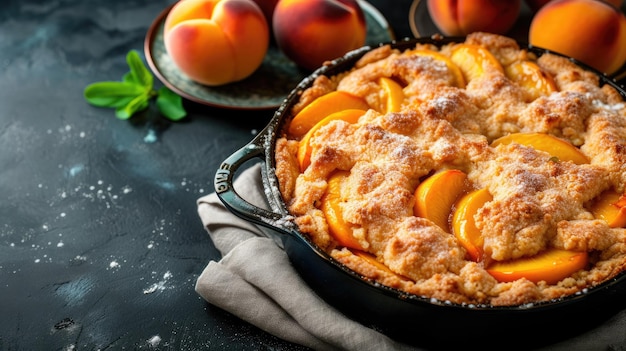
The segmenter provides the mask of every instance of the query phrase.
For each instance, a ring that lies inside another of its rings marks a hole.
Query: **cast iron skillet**
[[[418,296],[381,285],[362,276],[336,261],[299,231],[287,210],[278,188],[274,161],[275,142],[288,118],[291,107],[297,102],[300,92],[311,86],[315,78],[320,75],[331,76],[350,69],[358,59],[373,48],[368,46],[354,51],[317,70],[301,82],[287,97],[268,124],[251,142],[235,152],[223,162],[215,174],[214,183],[217,194],[228,209],[236,215],[248,221],[261,225],[279,237],[294,267],[315,292],[343,313],[367,326],[371,327],[399,340],[424,347],[438,347],[471,346],[486,349],[492,348],[519,349],[540,345],[575,335],[603,321],[608,317],[626,307],[626,273],[622,272],[617,277],[580,293],[546,302],[506,307],[459,304]],[[237,172],[246,162],[263,160],[262,174],[269,210],[253,206],[242,198],[233,187],[233,180]],[[402,50],[413,47],[417,43],[431,43],[439,46],[451,42],[461,42],[464,38],[419,38],[390,42],[392,47]],[[601,83],[613,86],[626,99],[626,91],[609,78],[585,65],[572,60],[582,67],[598,74]],[[521,44],[519,46],[540,55],[551,51]]]

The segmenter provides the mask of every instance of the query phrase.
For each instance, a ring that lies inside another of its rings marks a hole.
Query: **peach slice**
[[[492,143],[492,147],[502,144],[518,143],[518,144],[532,147],[532,148],[546,152],[555,157],[560,161],[570,161],[576,164],[584,164],[589,163],[588,157],[576,147],[568,142],[564,140],[549,134],[539,133],[513,133],[496,139]]]
[[[613,190],[607,190],[598,196],[591,206],[590,211],[596,219],[602,219],[606,221],[611,228],[618,228],[626,226],[626,196],[619,194]]]
[[[405,277],[394,272],[388,267],[379,261],[371,254],[363,251],[357,250],[351,250],[352,253],[356,256],[371,264],[381,270],[387,273],[392,274],[398,277],[399,279],[403,280],[407,280],[409,279]]]
[[[350,225],[344,221],[341,208],[340,209],[341,196],[340,191],[342,182],[348,177],[349,172],[345,171],[337,171],[331,175],[328,181],[327,189],[325,194],[321,200],[321,209],[325,216],[328,223],[330,233],[338,242],[342,246],[359,250],[363,250],[362,246],[357,239],[355,239],[352,233],[352,229]]]
[[[383,99],[382,113],[399,112],[401,109],[405,96],[402,87],[397,82],[390,78],[385,77],[381,77],[378,82],[382,89],[384,93],[385,99]]]
[[[515,82],[530,93],[531,101],[536,99],[541,96],[546,96],[558,90],[556,84],[551,76],[544,72],[536,63],[529,61],[518,61],[505,67],[505,73],[509,79]]]
[[[475,223],[474,216],[483,205],[492,200],[492,196],[486,188],[470,191],[457,202],[452,221],[453,229],[453,233],[467,252],[471,259],[477,262],[481,260],[482,256],[482,252],[483,240],[480,232]]]
[[[588,261],[588,256],[587,252],[582,252],[554,249],[550,249],[537,255],[503,262],[497,262],[491,265],[486,271],[500,282],[511,282],[519,279],[524,278],[536,283],[541,281],[545,281],[549,284],[555,284],[586,266]]]
[[[453,49],[450,58],[454,64],[458,66],[462,72],[466,82],[468,82],[483,75],[486,71],[495,70],[504,73],[504,70],[502,66],[495,56],[488,50],[482,46],[470,44],[460,44]]]
[[[444,62],[448,68],[455,78],[455,82],[454,86],[461,88],[465,87],[466,83],[465,79],[461,70],[450,58],[436,51],[425,49],[418,49],[410,51],[410,54],[414,55],[427,56],[440,61]]]
[[[312,127],[304,136],[300,141],[297,154],[297,159],[300,167],[300,171],[303,172],[309,166],[312,149],[310,143],[310,139],[315,132],[333,120],[342,120],[351,123],[356,123],[358,120],[365,112],[364,110],[356,109],[348,109],[330,114]]]
[[[445,231],[449,233],[449,218],[452,208],[458,197],[462,193],[466,186],[466,174],[460,170],[454,169],[450,169],[436,173],[420,183],[415,192],[416,200],[414,206],[414,215],[429,219]]]
[[[348,109],[360,109],[366,111],[369,109],[369,105],[361,98],[346,92],[340,91],[333,91],[316,99],[296,114],[290,123],[288,133],[295,137],[299,137],[303,135],[321,120],[332,113]]]

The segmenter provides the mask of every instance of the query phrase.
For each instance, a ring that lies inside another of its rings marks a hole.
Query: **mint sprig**
[[[100,107],[114,108],[116,117],[123,120],[129,119],[137,112],[144,110],[149,106],[150,100],[156,97],[156,105],[162,115],[173,121],[178,121],[186,116],[186,112],[182,104],[182,98],[166,87],[162,87],[158,90],[154,90],[154,77],[144,64],[136,50],[132,50],[125,56],[130,71],[123,76],[121,81],[106,81],[93,83],[87,86],[84,91],[84,96],[88,103]]]

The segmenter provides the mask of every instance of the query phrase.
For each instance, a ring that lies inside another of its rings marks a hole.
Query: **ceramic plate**
[[[165,49],[163,39],[163,28],[166,17],[170,10],[171,5],[159,15],[150,27],[145,40],[144,49],[147,62],[154,73],[163,84],[186,99],[206,105],[225,108],[257,110],[277,108],[292,89],[304,78],[311,73],[300,69],[279,51],[275,44],[271,44],[267,54],[259,69],[249,77],[242,81],[217,87],[211,87],[199,84],[186,77],[174,64]],[[370,4],[363,0],[359,2],[364,11],[367,24],[367,34],[366,45],[372,45],[393,40],[394,35],[383,15]]]

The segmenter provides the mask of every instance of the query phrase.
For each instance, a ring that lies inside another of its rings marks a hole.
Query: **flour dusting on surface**
[[[145,143],[154,143],[159,140],[158,139],[156,132],[152,129],[149,129],[146,135],[143,140],[144,140]]]
[[[162,340],[160,336],[159,335],[155,335],[148,339],[147,341],[150,347],[154,348],[158,347],[160,343]]]
[[[163,274],[162,280],[158,281],[157,283],[153,283],[152,285],[147,288],[143,290],[143,294],[151,294],[157,291],[161,291],[172,288],[171,286],[167,286],[168,281],[172,278],[173,274],[169,271],[167,271],[167,272]],[[155,274],[155,272],[152,273]]]
[[[210,186],[209,185],[208,183],[197,183],[190,180],[186,178],[184,178],[180,181],[180,185],[183,190],[190,193],[200,194],[204,194],[207,190],[205,189]]]

